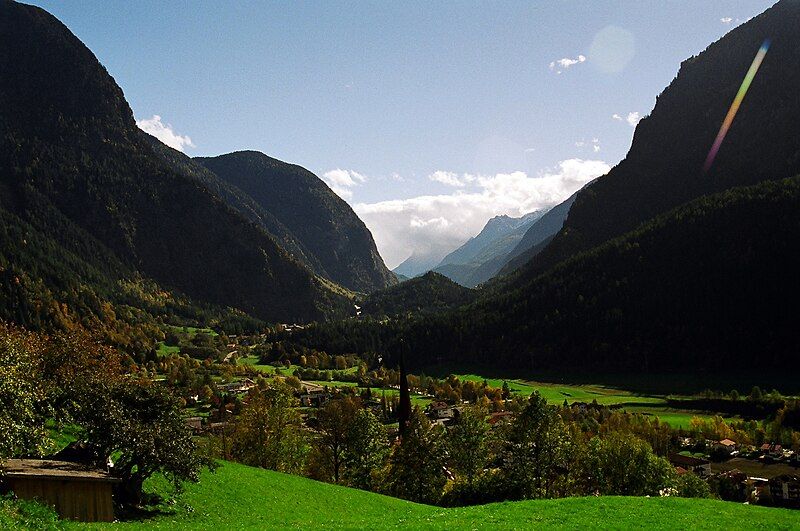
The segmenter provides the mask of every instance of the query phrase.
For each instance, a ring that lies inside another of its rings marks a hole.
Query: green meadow
[[[624,389],[596,384],[577,384],[555,383],[520,379],[486,378],[478,374],[455,374],[460,380],[479,382],[486,381],[488,386],[499,388],[506,382],[513,395],[528,396],[536,390],[551,403],[556,404],[580,402],[590,403],[594,401],[601,405],[617,407],[628,412],[658,417],[662,421],[675,428],[688,428],[691,417],[710,418],[715,412],[684,410],[669,407],[663,395],[636,393]],[[257,357],[247,356],[239,359],[239,363],[251,366],[267,374],[275,374],[276,366],[260,364]],[[307,380],[311,383],[333,387],[354,387],[358,385],[354,382],[314,380]],[[425,407],[432,399],[424,395],[412,394],[412,403]],[[397,394],[397,390],[372,387],[371,391],[376,399],[384,393],[388,396]],[[291,375],[299,366],[293,365],[288,368],[280,368],[283,375]],[[355,371],[354,367],[346,370]]]
[[[177,502],[140,520],[109,524],[66,524],[69,529],[93,528],[102,529],[312,529],[320,528],[351,529],[551,529],[613,528],[620,529],[656,528],[663,529],[800,529],[800,511],[753,506],[703,499],[626,497],[594,497],[510,502],[450,509],[417,504],[368,492],[318,482],[308,479],[225,462],[213,473],[204,473],[199,483],[188,486]],[[157,491],[164,489],[165,482],[153,481],[147,487]]]
[[[580,384],[572,385],[561,383],[553,383],[513,379],[489,378],[474,374],[457,374],[459,379],[481,382],[485,379],[488,385],[494,387],[502,387],[506,382],[512,394],[528,396],[534,391],[538,391],[546,399],[551,403],[556,404],[582,402],[590,403],[594,401],[601,405],[618,407],[628,412],[654,416],[676,428],[681,427],[688,428],[692,417],[710,418],[714,412],[683,410],[668,407],[664,396],[635,393],[622,389],[592,384]]]

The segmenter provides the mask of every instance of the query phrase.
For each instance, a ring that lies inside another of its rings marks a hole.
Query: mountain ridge
[[[461,246],[443,258],[433,270],[442,274],[464,286],[472,288],[492,278],[499,270],[504,258],[523,237],[527,230],[539,220],[545,214],[547,210],[537,210],[516,218],[505,215],[496,216],[490,219],[476,236],[471,238]]]
[[[782,0],[764,12],[731,31],[699,54],[682,62],[676,77],[657,98],[653,111],[638,123],[627,157],[608,173],[578,195],[563,228],[548,246],[531,261],[531,274],[541,273],[566,258],[628,231],[650,218],[695,198],[734,187],[793,176],[800,172],[800,138],[793,133],[800,118],[800,107],[793,98],[800,81],[800,70],[790,66],[800,63],[800,44],[796,37],[796,29],[800,24],[800,1]],[[703,173],[703,164],[725,116],[757,51],[767,38],[772,42],[709,172]],[[770,101],[769,111],[762,110],[759,102]]]
[[[52,15],[36,7],[4,1],[0,5],[0,66],[5,74],[0,79],[0,179],[4,208],[37,227],[53,226],[47,219],[56,211],[98,240],[126,265],[169,289],[175,289],[199,301],[236,308],[266,320],[313,320],[346,309],[347,301],[320,283],[306,268],[291,258],[267,234],[239,215],[197,180],[176,170],[154,152],[151,139],[138,128],[121,89],[89,49]]]
[[[351,290],[369,292],[396,284],[396,280],[383,263],[369,229],[346,202],[337,196],[320,178],[301,166],[284,162],[256,151],[244,150],[214,157],[198,157],[193,160],[215,174],[225,182],[248,195],[259,206],[274,217],[291,235],[313,270]]]

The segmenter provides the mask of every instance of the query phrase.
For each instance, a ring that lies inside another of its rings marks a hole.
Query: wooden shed
[[[2,479],[6,485],[20,499],[35,499],[54,508],[61,518],[87,522],[109,522],[114,520],[114,510],[112,498],[112,485],[119,480],[102,470],[71,462],[32,459],[10,459],[2,461]]]

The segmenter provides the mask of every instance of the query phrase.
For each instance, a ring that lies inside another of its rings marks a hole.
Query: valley
[[[387,4],[204,4],[187,17],[185,6],[167,3],[157,17],[150,5],[0,2],[0,527],[25,529],[452,528],[800,528],[800,341],[795,317],[800,313],[800,98],[800,0],[781,0],[741,19],[705,5],[586,5],[578,26],[573,4],[436,4],[420,8]],[[166,34],[180,55],[158,45]]]

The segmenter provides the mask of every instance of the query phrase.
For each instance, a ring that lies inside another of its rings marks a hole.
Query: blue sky
[[[321,176],[355,208],[373,232],[381,252],[391,268],[411,254],[443,254],[477,232],[492,215],[518,215],[555,204],[623,158],[629,146],[637,117],[650,112],[656,96],[675,76],[681,61],[697,53],[735,26],[772,5],[770,1],[480,2],[132,2],[83,0],[82,2],[34,1],[55,15],[92,49],[123,89],[141,124],[191,155],[213,155],[250,148],[306,167]]]

